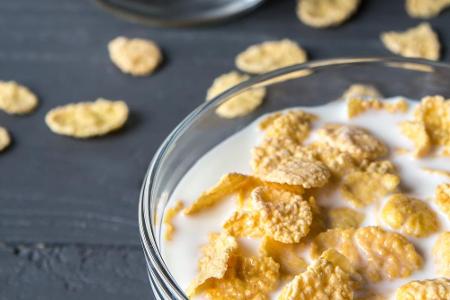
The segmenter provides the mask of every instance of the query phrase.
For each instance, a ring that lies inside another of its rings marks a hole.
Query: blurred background
[[[296,18],[296,0],[232,1],[234,6],[218,15],[205,8],[204,21],[233,14],[242,8],[246,13],[219,22],[186,27],[152,27],[147,25],[163,24],[180,25],[177,20],[192,20],[191,3],[205,5],[220,1],[182,1],[183,8],[175,7],[160,14],[156,8],[140,7],[145,1],[114,1],[64,0],[2,0],[0,4],[0,80],[15,80],[27,86],[39,96],[40,104],[36,112],[20,118],[0,113],[0,125],[7,127],[14,139],[13,145],[0,156],[0,299],[152,299],[139,238],[137,215],[139,189],[152,156],[167,134],[190,112],[204,101],[207,88],[215,77],[234,69],[234,57],[250,45],[264,41],[290,38],[305,48],[311,60],[339,57],[392,56],[379,40],[380,32],[390,30],[405,30],[420,23],[406,14],[403,0],[363,0],[360,9],[349,21],[336,28],[318,29],[305,26]],[[130,117],[124,129],[108,136],[90,140],[77,140],[52,134],[43,121],[46,112],[55,106],[78,101],[94,100],[99,97],[125,100],[130,108]],[[107,49],[108,42],[119,35],[152,39],[159,44],[164,54],[164,62],[152,76],[137,78],[124,74],[111,63]],[[449,63],[450,15],[449,10],[428,21],[439,34],[443,47],[441,61]],[[170,1],[148,1],[165,5]]]

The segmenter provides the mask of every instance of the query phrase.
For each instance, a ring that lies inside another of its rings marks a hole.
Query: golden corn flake
[[[440,234],[433,247],[432,251],[436,268],[439,275],[450,278],[450,232],[445,232]]]
[[[358,228],[364,220],[365,217],[364,214],[353,209],[346,207],[338,207],[329,209],[327,214],[328,220],[328,228]]]
[[[359,0],[299,0],[297,11],[298,18],[305,24],[312,27],[322,28],[339,25],[351,17],[356,11],[359,6],[360,2]]]
[[[211,233],[209,236],[209,243],[201,248],[201,257],[198,263],[199,272],[187,290],[189,297],[193,296],[203,289],[202,285],[206,284],[209,279],[219,279],[223,278],[228,268],[230,258],[235,254],[238,249],[238,244],[234,237],[229,236],[225,233]]]
[[[125,102],[121,101],[112,101],[100,98],[93,102],[83,102],[57,107],[51,110],[46,115],[45,120],[48,127],[55,133],[80,138],[86,138],[104,135],[120,128],[124,125],[128,117],[128,108]]]
[[[382,94],[381,94],[375,86],[367,84],[352,84],[343,94],[341,98],[344,99],[349,100],[352,98],[362,98],[367,100],[368,99],[376,99],[383,98]]]
[[[329,124],[319,129],[317,132],[323,142],[343,152],[349,153],[356,161],[361,161],[365,159],[373,160],[387,155],[388,151],[387,147],[382,142],[372,135],[366,130],[359,127],[336,124]]]
[[[260,247],[260,251],[261,255],[270,257],[274,259],[280,266],[280,273],[287,276],[293,276],[297,275],[306,270],[307,264],[305,260],[298,255],[297,250],[295,244],[287,244],[278,242],[270,238],[266,237],[262,240]]]
[[[253,208],[259,212],[261,224],[264,229],[265,234],[277,241],[285,243],[298,243],[302,237],[306,236],[309,232],[313,217],[310,204],[300,196],[286,191],[267,188],[268,187],[258,187],[252,192]]]
[[[210,280],[203,290],[206,295],[209,299],[220,300],[236,299],[241,300],[249,299],[262,300],[269,299],[269,294],[277,287],[279,278],[279,266],[271,257],[266,257],[250,256],[252,257],[237,256],[233,260],[223,278]]]
[[[394,102],[389,102],[383,101],[376,99],[363,99],[359,97],[354,97],[352,98],[348,98],[347,103],[347,114],[349,118],[355,117],[369,110],[384,110],[390,113],[405,113],[408,109],[408,102],[403,99],[398,100]]]
[[[331,147],[325,144],[317,143],[313,143],[307,146],[311,152],[311,156],[320,161],[328,168],[332,176],[339,179],[355,169],[356,165],[353,159],[349,153],[340,151],[339,149]]]
[[[450,299],[450,279],[446,278],[440,278],[436,279],[432,279],[419,281],[412,281],[404,285],[397,289],[395,296],[395,300],[446,300]]]
[[[413,198],[403,194],[395,194],[390,197],[384,206],[381,212],[381,217],[385,223],[389,225],[391,228],[396,229],[407,235],[415,237],[425,237],[437,231],[439,227],[439,225],[437,217],[433,210],[424,202],[418,199]]]
[[[164,236],[165,240],[169,241],[172,240],[173,235],[175,231],[175,228],[173,224],[173,220],[176,216],[184,207],[184,203],[181,201],[177,201],[173,207],[168,208],[164,215],[163,222],[165,226],[165,231]]]
[[[0,110],[2,110],[9,114],[25,114],[30,112],[34,110],[38,104],[38,100],[35,94],[28,89],[28,88],[13,81],[0,81]]]
[[[235,62],[237,67],[241,70],[245,72],[259,74],[268,72],[277,69],[305,62],[307,58],[306,52],[294,41],[288,39],[284,39],[279,41],[269,41],[259,44],[251,46],[237,56]]]
[[[245,210],[238,210],[233,213],[226,221],[223,226],[223,227],[228,234],[235,237],[245,237],[258,238],[264,236],[264,231],[261,225],[260,219],[260,215],[255,211],[249,209]]]
[[[9,134],[6,128],[0,126],[0,151],[2,151],[6,149],[10,144],[11,143],[11,139]]]
[[[129,39],[125,37],[117,37],[111,41],[108,45],[109,54],[112,61],[122,72],[130,74],[134,76],[143,76],[151,74],[157,67],[160,63],[162,59],[161,51],[160,50],[156,43],[150,40],[137,38]]]
[[[432,60],[438,60],[440,56],[440,43],[437,35],[428,23],[422,23],[417,26],[406,31],[402,32],[391,31],[382,33],[381,35],[381,39],[386,48],[395,54],[397,54],[405,57],[422,58]]]
[[[353,299],[353,284],[350,275],[346,270],[347,264],[345,257],[333,250],[328,250],[312,264],[308,267],[306,271],[298,275],[282,289],[281,293],[277,300],[289,300],[331,299],[342,300]]]
[[[435,201],[436,203],[445,215],[447,216],[448,220],[450,220],[450,184],[449,183],[445,184],[438,185],[435,191]]]
[[[443,176],[449,178],[450,178],[450,171],[439,169],[425,167],[421,167],[421,169],[425,172],[426,172],[430,174]]]
[[[247,115],[253,111],[262,104],[267,90],[263,87],[258,88],[252,88],[236,95],[230,98],[223,103],[216,109],[216,113],[221,117],[230,119]],[[237,73],[237,72],[233,71],[222,75],[215,79],[212,85],[208,90],[206,99],[207,101],[211,100],[220,94],[242,82],[248,80],[249,76]]]
[[[406,10],[409,16],[417,18],[431,18],[437,16],[442,11],[450,5],[450,0],[406,0]]]
[[[407,138],[411,140],[415,147],[414,154],[417,157],[422,157],[427,155],[430,151],[431,147],[431,143],[430,138],[426,130],[424,123],[416,121],[404,121],[400,123],[400,130]]]

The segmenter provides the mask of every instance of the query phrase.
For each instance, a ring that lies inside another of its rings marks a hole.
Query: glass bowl
[[[160,247],[162,240],[161,228],[163,213],[170,195],[179,181],[195,162],[213,147],[228,137],[251,123],[262,115],[270,112],[297,106],[317,106],[337,99],[350,84],[357,83],[374,84],[386,97],[395,96],[402,96],[412,99],[419,99],[427,95],[437,95],[450,96],[450,65],[421,60],[398,58],[344,58],[318,61],[292,66],[254,77],[223,93],[211,101],[203,104],[196,109],[176,127],[163,143],[153,158],[143,183],[140,198],[139,213],[140,233],[147,263],[149,276],[155,296],[159,299],[188,299],[168,270],[160,252]],[[242,92],[261,86],[267,86],[267,95],[264,104],[250,115],[230,120],[218,117],[214,112],[217,107],[231,97]]]

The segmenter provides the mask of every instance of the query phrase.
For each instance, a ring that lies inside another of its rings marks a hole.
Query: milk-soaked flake
[[[308,26],[320,28],[335,26],[339,25],[351,17],[355,13],[359,6],[360,2],[359,0],[299,0],[298,4],[297,13],[298,16],[301,21]]]
[[[9,134],[6,128],[0,126],[0,152],[4,150],[10,145],[11,141],[10,135]]]
[[[450,222],[450,183],[446,183],[438,185],[435,191],[435,201],[441,210],[447,217]]]
[[[417,18],[423,18],[425,19],[434,17],[440,14],[440,12],[450,6],[450,0],[406,0],[405,4],[407,13],[412,17]]]
[[[446,278],[435,278],[437,279],[432,279],[417,281],[412,281],[402,286],[396,290],[395,297],[396,300],[446,300],[450,299],[450,279]]]
[[[450,278],[450,231],[444,232],[439,235],[433,247],[433,258],[436,268],[438,275]]]
[[[0,81],[0,110],[2,110],[9,114],[26,114],[32,112],[36,107],[38,103],[38,99],[36,95],[26,87],[17,83],[13,81]]]

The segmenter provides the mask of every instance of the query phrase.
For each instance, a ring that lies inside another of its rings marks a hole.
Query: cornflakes
[[[4,111],[9,114],[25,114],[33,111],[36,107],[38,103],[38,100],[35,94],[28,89],[28,88],[13,81],[0,81],[0,109]]]
[[[226,232],[232,236],[237,237],[245,237],[258,238],[264,235],[264,231],[261,225],[260,219],[260,215],[255,211],[249,209],[247,210],[238,210],[233,213],[226,221],[223,226]]]
[[[184,207],[184,203],[181,201],[177,201],[173,207],[168,208],[164,215],[163,222],[165,226],[165,231],[164,236],[165,240],[169,241],[172,240],[173,235],[175,231],[175,228],[172,222],[175,217]]]
[[[415,148],[414,155],[417,157],[421,157],[425,156],[430,152],[431,146],[431,142],[428,134],[425,127],[424,123],[415,121],[404,121],[400,123],[400,128],[402,133],[413,142]]]
[[[288,39],[284,39],[279,41],[269,41],[259,44],[251,46],[237,56],[235,62],[237,67],[241,70],[245,72],[257,74],[265,73],[277,69],[288,66],[305,62],[307,58],[306,52],[294,41]]]
[[[352,84],[343,94],[341,97],[343,99],[350,100],[351,98],[355,98],[374,99],[383,98],[382,94],[381,94],[375,86],[367,84]]]
[[[389,102],[381,101],[377,99],[368,99],[366,100],[358,97],[354,97],[347,100],[347,114],[349,118],[355,117],[369,110],[384,110],[390,113],[405,113],[408,109],[408,102],[403,99],[398,100],[394,102]]]
[[[285,243],[298,243],[302,237],[306,236],[309,232],[313,217],[311,208],[307,200],[305,202],[301,196],[285,191],[266,188],[268,187],[258,187],[252,192],[253,208],[259,212],[261,224],[264,229],[265,234],[277,241]]]
[[[317,143],[313,143],[307,146],[312,154],[311,156],[322,162],[329,170],[332,176],[339,179],[355,169],[356,165],[349,153],[340,151],[339,149],[331,147],[325,144]]]
[[[122,72],[130,74],[134,76],[143,76],[151,74],[155,70],[162,60],[162,55],[160,50],[156,43],[150,40],[137,38],[131,39],[124,37],[118,37],[109,42],[108,47],[110,58],[112,61]]]
[[[346,207],[338,207],[336,208],[332,208],[328,210],[328,228],[341,228],[343,229],[348,228],[355,228],[359,227],[364,220],[365,217],[364,214],[353,209]]]
[[[104,135],[120,128],[124,125],[128,117],[128,108],[125,102],[121,101],[112,101],[100,98],[93,102],[83,102],[57,107],[49,111],[46,115],[45,120],[48,126],[54,133],[80,138],[87,138]]]
[[[450,178],[450,171],[439,169],[424,167],[421,168],[421,169],[426,172],[430,174],[443,176],[445,177]]]
[[[244,116],[254,111],[257,107],[261,105],[264,99],[266,92],[265,87],[260,87],[258,88],[252,88],[236,95],[228,99],[216,109],[216,113],[221,117],[229,119]],[[220,94],[242,82],[248,80],[249,76],[240,74],[234,71],[222,75],[215,79],[212,85],[208,90],[207,95],[207,101],[211,100]]]
[[[447,217],[449,221],[450,219],[450,184],[449,183],[445,184],[438,185],[435,191],[435,201],[436,203],[442,211]]]
[[[7,130],[3,127],[0,126],[0,151],[2,151],[6,149],[10,144],[11,143],[11,139],[9,134]]]
[[[415,27],[403,32],[399,32],[391,31],[382,33],[380,38],[387,49],[394,53],[405,57],[422,58],[432,60],[438,60],[440,56],[440,43],[437,35],[428,23],[422,23]]]
[[[360,2],[359,0],[299,0],[297,12],[298,18],[305,24],[312,27],[322,28],[327,27],[335,26],[339,25],[351,17],[356,11],[359,6]]]
[[[445,232],[440,234],[433,247],[432,253],[433,253],[434,260],[438,274],[442,276],[450,278],[450,232]]]
[[[448,300],[450,297],[450,279],[444,278],[440,278],[436,279],[432,279],[419,281],[412,281],[404,285],[397,289],[395,296],[395,300]]]
[[[436,16],[442,11],[450,5],[450,0],[406,0],[406,10],[409,16],[417,18],[431,18]]]
[[[284,300],[293,299],[298,300],[321,299],[331,299],[342,300],[353,299],[353,285],[351,277],[347,270],[347,263],[345,257],[333,250],[328,250],[321,255],[315,262],[308,267],[306,271],[298,275],[282,289],[281,293],[277,300]]]
[[[425,237],[437,231],[439,227],[438,221],[436,215],[426,203],[418,199],[413,198],[403,194],[395,194],[390,197],[384,206],[381,212],[381,217],[385,223],[389,225],[391,228],[396,229],[407,235],[417,237]]]

